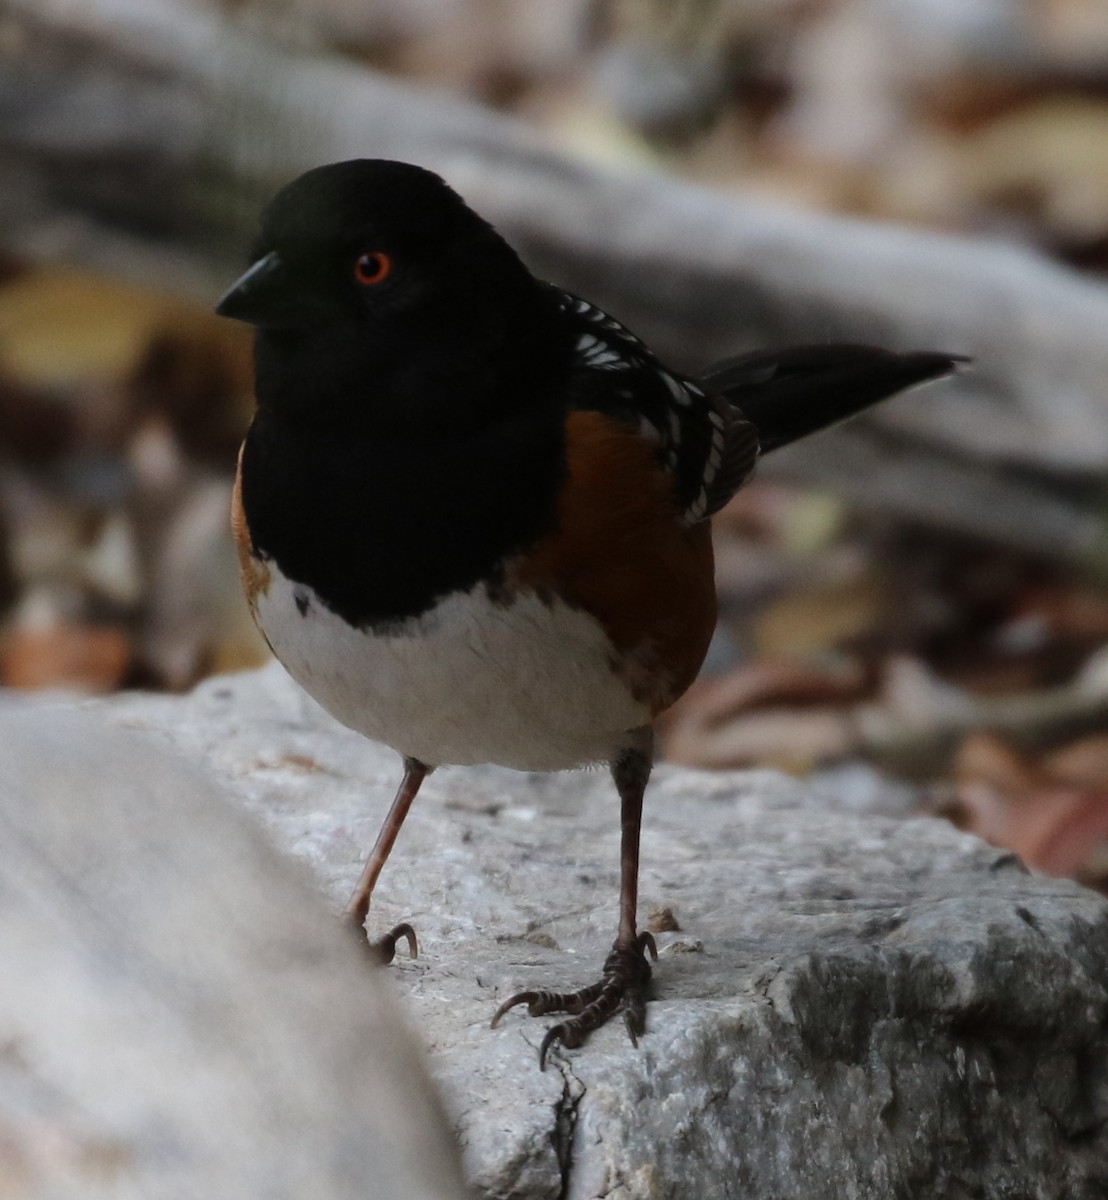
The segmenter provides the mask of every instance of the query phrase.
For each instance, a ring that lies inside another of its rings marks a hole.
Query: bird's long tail
[[[757,429],[763,454],[845,419],[902,390],[948,375],[968,359],[962,356],[932,352],[899,353],[859,344],[831,344],[793,347],[778,351],[758,351],[721,362],[702,375],[704,386],[728,399]]]

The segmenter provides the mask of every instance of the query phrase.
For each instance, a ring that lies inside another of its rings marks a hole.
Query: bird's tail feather
[[[701,380],[708,389],[728,399],[757,429],[762,454],[771,451],[818,430],[841,421],[902,390],[951,374],[959,364],[970,361],[963,356],[933,352],[899,353],[859,344],[831,344],[792,347],[784,350],[755,352],[721,362],[704,373]]]

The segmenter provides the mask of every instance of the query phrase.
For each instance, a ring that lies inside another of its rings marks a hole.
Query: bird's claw
[[[402,938],[407,941],[409,956],[412,960],[418,957],[418,942],[413,928],[409,923],[405,922],[399,924],[375,942],[367,942],[371,951],[382,965],[391,962],[395,956],[397,942]]]
[[[344,926],[350,930],[358,940],[362,949],[373,962],[379,965],[385,965],[394,960],[397,944],[402,937],[407,941],[410,959],[418,958],[418,942],[413,928],[408,922],[400,923],[375,942],[369,938],[363,922],[357,920],[348,913],[343,919]]]
[[[602,1026],[618,1012],[622,1012],[630,1040],[635,1047],[645,1028],[645,988],[651,977],[651,968],[646,951],[656,961],[657,953],[654,937],[645,930],[627,945],[616,942],[606,959],[600,981],[574,992],[560,993],[543,989],[516,993],[499,1007],[491,1022],[493,1028],[512,1007],[525,1003],[529,1016],[540,1016],[552,1013],[568,1013],[570,1018],[551,1027],[544,1036],[539,1052],[540,1069],[545,1070],[547,1054],[551,1046],[558,1043],[570,1049],[578,1048],[589,1034]]]

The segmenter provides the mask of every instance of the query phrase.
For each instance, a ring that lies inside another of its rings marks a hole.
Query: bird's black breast
[[[309,586],[326,606],[353,625],[364,627],[393,623],[426,612],[440,597],[485,581],[496,584],[496,570],[506,557],[526,548],[553,528],[557,495],[565,471],[564,433],[559,412],[532,411],[448,440],[376,437],[295,425],[262,408],[248,434],[242,457],[242,504],[254,552],[274,562],[286,577]]]

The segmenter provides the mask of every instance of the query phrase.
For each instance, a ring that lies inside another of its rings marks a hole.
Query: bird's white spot
[[[654,444],[660,444],[661,440],[661,436],[659,431],[653,423],[644,416],[640,418],[639,427],[640,436],[645,440]]]
[[[698,494],[697,498],[688,510],[686,515],[689,522],[695,522],[703,518],[707,510],[708,505],[706,488],[702,486]]]
[[[576,343],[575,351],[584,364],[593,368],[624,369],[629,365],[617,349],[591,334],[582,334]]]
[[[667,372],[661,371],[659,373],[675,401],[682,407],[689,407],[692,402],[692,398],[684,387],[680,382]]]
[[[702,485],[704,489],[710,488],[718,473],[719,465],[718,455],[714,462],[711,454],[709,457],[702,470]]]
[[[589,359],[589,365],[594,367],[616,369],[625,369],[630,365],[618,351],[608,346],[605,351],[592,354]]]

